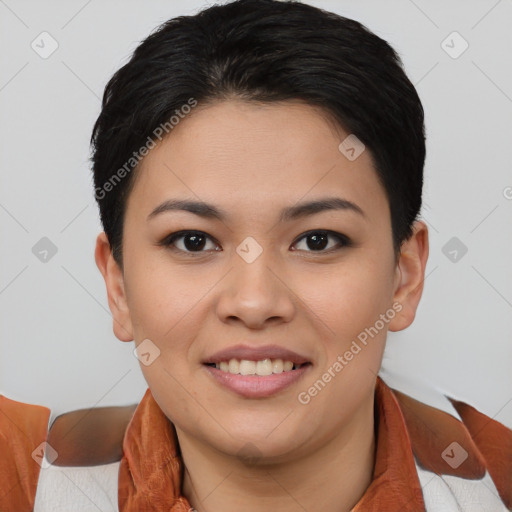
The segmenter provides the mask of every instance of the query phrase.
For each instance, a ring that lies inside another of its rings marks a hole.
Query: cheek
[[[392,296],[392,275],[383,261],[376,261],[369,258],[365,259],[355,256],[338,265],[327,267],[320,272],[305,273],[298,282],[295,290],[307,307],[305,311],[309,311],[313,321],[331,338],[347,341],[358,334],[361,330],[375,323],[381,313],[385,313],[391,304]]]
[[[194,392],[187,379],[179,373],[180,365],[175,364],[173,368],[168,362],[161,357],[150,366],[145,367],[141,365],[142,372],[154,398],[162,410],[171,421],[180,425],[187,422],[192,418],[194,422],[198,420],[197,399]]]
[[[126,269],[126,274],[129,278],[127,289],[127,299],[134,330],[136,340],[147,338],[158,340],[172,338],[177,331],[183,330],[192,312],[209,285],[208,280],[194,274],[191,268],[172,267],[160,258],[151,260],[151,254],[147,258],[141,257],[139,261],[144,261],[144,265],[133,261],[132,265]]]

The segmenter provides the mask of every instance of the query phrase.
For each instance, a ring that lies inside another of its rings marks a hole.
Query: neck
[[[238,512],[242,510],[249,512],[265,510],[278,510],[282,512],[296,512],[302,510],[321,510],[325,512],[349,512],[360,499],[371,483],[375,458],[373,394],[371,400],[364,404],[351,419],[350,424],[345,425],[328,440],[317,446],[311,446],[298,457],[284,462],[252,465],[213,449],[177,430],[177,434],[185,469],[182,487],[182,493],[197,512]]]

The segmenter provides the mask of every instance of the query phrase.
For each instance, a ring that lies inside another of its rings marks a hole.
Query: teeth
[[[289,371],[295,368],[298,368],[302,365],[296,365],[291,361],[284,361],[281,359],[266,359],[257,361],[232,359],[228,361],[223,361],[215,365],[216,369],[233,374],[266,376]]]
[[[290,361],[284,361],[283,366],[283,371],[289,371],[293,369],[294,363]]]
[[[264,376],[273,374],[272,373],[273,367],[272,362],[270,359],[266,359],[257,362],[256,365],[255,373],[260,376]]]
[[[242,375],[254,375],[256,372],[256,362],[247,360],[241,360],[240,362],[239,369],[239,373]]]
[[[239,361],[235,359],[231,359],[228,364],[228,369],[229,373],[238,374],[239,372],[240,365]]]
[[[273,360],[273,370],[272,368],[273,373],[282,373],[284,369],[283,366],[283,361],[280,359],[275,359],[277,360]]]

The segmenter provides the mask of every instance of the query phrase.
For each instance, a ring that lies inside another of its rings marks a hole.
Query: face
[[[146,342],[146,363],[140,366],[156,401],[175,426],[179,437],[195,440],[226,454],[235,455],[250,442],[262,456],[281,461],[317,449],[369,413],[388,330],[400,330],[412,322],[421,291],[427,250],[426,227],[420,222],[398,265],[393,250],[390,211],[384,189],[380,186],[369,150],[364,150],[355,160],[347,158],[338,147],[348,134],[328,121],[321,111],[299,102],[259,105],[231,100],[197,108],[144,158],[127,204],[123,237],[123,272],[114,264],[103,234],[98,237],[96,260],[105,278],[117,336],[124,341]],[[211,207],[193,211],[161,207],[167,201],[207,202]],[[243,372],[273,373],[269,375],[235,375],[225,370],[231,358],[230,370]],[[300,208],[307,203],[330,200],[330,206]],[[291,370],[276,359],[304,365]]]

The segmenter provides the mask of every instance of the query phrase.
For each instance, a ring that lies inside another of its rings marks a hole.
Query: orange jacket
[[[482,511],[512,510],[512,431],[500,423],[488,417],[465,403],[450,399],[462,421],[447,413],[418,401],[398,391],[390,389],[379,376],[375,389],[376,433],[376,457],[372,482],[352,512],[435,512],[438,503],[444,506],[452,499],[456,511],[477,510],[467,504],[480,500]],[[138,406],[130,411],[117,442],[115,434],[109,441],[113,446],[110,457],[120,460],[117,493],[119,511],[156,511],[189,512],[192,507],[181,493],[182,461],[178,454],[177,437],[172,424],[162,412],[148,389]],[[40,406],[20,403],[0,395],[0,512],[21,512],[33,510],[40,471],[40,464],[47,437],[49,409]],[[87,442],[76,449],[74,465],[88,465],[102,463],[94,458],[94,447]],[[75,435],[74,444],[80,445]]]

